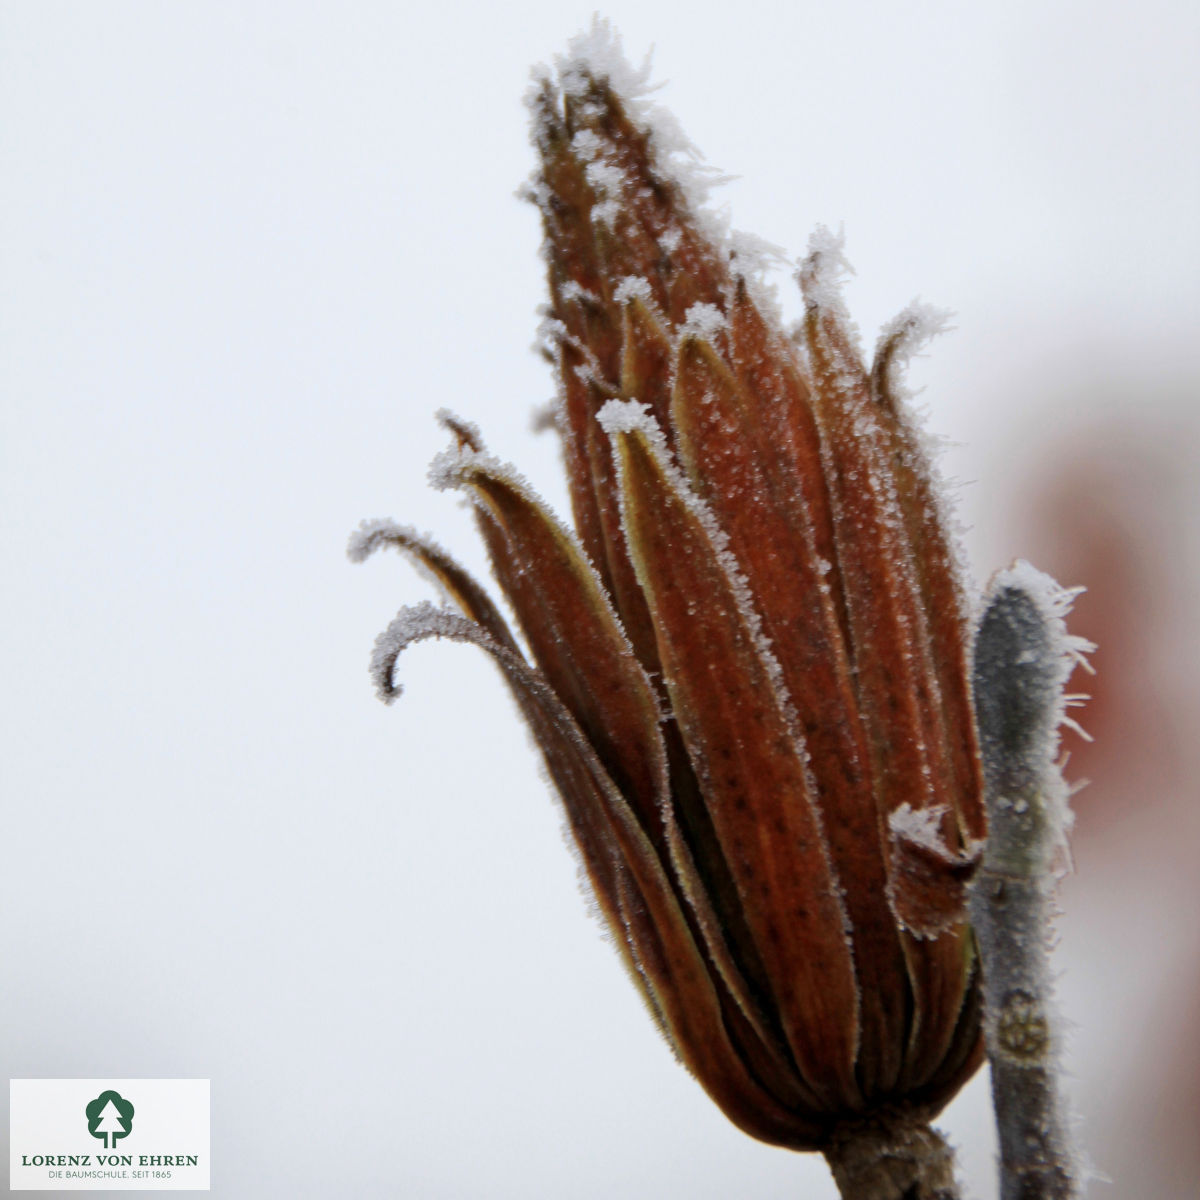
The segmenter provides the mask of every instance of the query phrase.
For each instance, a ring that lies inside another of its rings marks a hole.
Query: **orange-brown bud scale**
[[[547,761],[603,917],[653,1015],[680,1058],[735,1124],[760,1139],[801,1150],[841,1145],[849,1127],[936,1113],[974,1071],[981,1056],[978,974],[963,894],[984,832],[978,748],[969,692],[963,593],[932,477],[891,376],[913,330],[898,324],[868,371],[831,279],[838,247],[819,244],[800,271],[806,304],[801,351],[759,301],[739,257],[710,236],[635,106],[619,95],[603,70],[578,59],[538,87],[531,102],[540,166],[528,191],[542,213],[551,305],[546,330],[559,381],[558,418],[576,533],[563,526],[512,471],[489,459],[475,431],[450,421],[459,446],[438,464],[438,483],[463,489],[474,502],[496,577],[516,616],[529,661],[486,593],[440,551],[409,535],[361,534],[410,553],[442,582],[460,613],[424,609],[402,614],[376,650],[381,691],[390,698],[395,654],[418,637],[448,636],[479,643],[500,665]]]

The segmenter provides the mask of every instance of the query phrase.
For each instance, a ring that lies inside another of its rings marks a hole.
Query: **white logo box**
[[[100,1079],[10,1079],[10,1190],[72,1191],[97,1190],[131,1191],[210,1190],[210,1081],[206,1079]],[[124,1105],[133,1104],[131,1120],[118,1113],[119,1106],[106,1104],[94,1125],[99,1136],[90,1133],[87,1106],[107,1092],[117,1092]],[[123,1130],[129,1126],[125,1137],[104,1131]]]

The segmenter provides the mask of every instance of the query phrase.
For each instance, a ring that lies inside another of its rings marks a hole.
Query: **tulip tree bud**
[[[694,153],[645,98],[645,74],[631,71],[602,22],[551,72],[537,76],[529,100],[538,165],[525,192],[542,216],[549,299],[541,340],[558,384],[551,424],[560,436],[574,523],[561,522],[514,469],[490,456],[476,427],[442,413],[453,445],[433,463],[432,484],[467,496],[517,627],[513,629],[482,586],[431,541],[387,521],[364,525],[350,545],[354,559],[390,545],[414,560],[444,591],[449,606],[405,608],[378,641],[371,668],[381,698],[394,699],[396,656],[413,641],[440,636],[477,644],[499,666],[546,761],[600,916],[650,1014],[679,1059],[738,1128],[776,1146],[824,1152],[846,1194],[861,1200],[943,1200],[955,1195],[951,1152],[927,1125],[983,1061],[981,971],[966,902],[987,829],[969,666],[969,608],[942,497],[897,376],[918,341],[944,327],[941,315],[915,306],[886,329],[869,364],[841,297],[842,241],[819,229],[798,269],[805,318],[795,338],[783,331],[748,238],[728,237],[703,204]]]

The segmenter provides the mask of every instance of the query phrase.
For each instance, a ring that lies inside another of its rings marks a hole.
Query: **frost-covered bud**
[[[980,733],[990,831],[985,856],[972,886],[970,907],[984,969],[985,1022],[1001,1161],[1001,1200],[1070,1200],[1080,1194],[1083,1171],[1071,1137],[1071,1123],[1059,1086],[1059,1051],[1049,958],[1057,864],[1063,861],[1071,815],[1059,761],[1059,726],[1075,726],[1065,712],[1072,699],[1062,691],[1071,672],[1093,645],[1067,633],[1064,619],[1075,596],[1025,562],[996,574],[988,591],[975,643],[974,692]]]
[[[447,636],[476,641],[499,662],[544,753],[602,914],[648,1007],[676,1053],[733,1121],[758,1139],[798,1149],[824,1149],[850,1173],[859,1131],[897,1138],[942,1108],[981,1062],[979,971],[964,896],[985,833],[979,755],[969,688],[966,605],[938,494],[895,378],[898,365],[939,319],[915,308],[884,332],[873,365],[865,365],[840,297],[841,243],[819,233],[799,271],[806,312],[800,343],[785,335],[742,240],[726,238],[697,200],[686,148],[639,97],[644,83],[596,33],[535,86],[531,101],[539,166],[527,190],[543,216],[551,305],[542,331],[559,380],[557,411],[575,527],[563,526],[512,470],[488,456],[475,429],[449,420],[457,444],[435,464],[434,483],[463,490],[475,503],[497,580],[516,614],[527,654],[482,589],[429,542],[390,525],[364,527],[356,552],[391,542],[415,556],[445,585],[458,610],[406,610],[379,642],[373,669],[389,699],[396,654],[416,637]]]

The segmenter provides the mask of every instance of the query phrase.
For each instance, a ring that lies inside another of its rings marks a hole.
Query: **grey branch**
[[[1089,644],[1067,635],[1063,619],[1073,596],[1024,563],[997,575],[989,591],[975,646],[974,685],[990,827],[983,862],[972,887],[971,913],[983,965],[986,1034],[999,1139],[1002,1200],[1072,1200],[1080,1194],[1080,1173],[1059,1084],[1059,1059],[1049,967],[1049,935],[1055,908],[1056,863],[1065,853],[1065,837],[1070,821],[1066,787],[1057,764],[1059,727],[1066,720],[1063,684]]]

